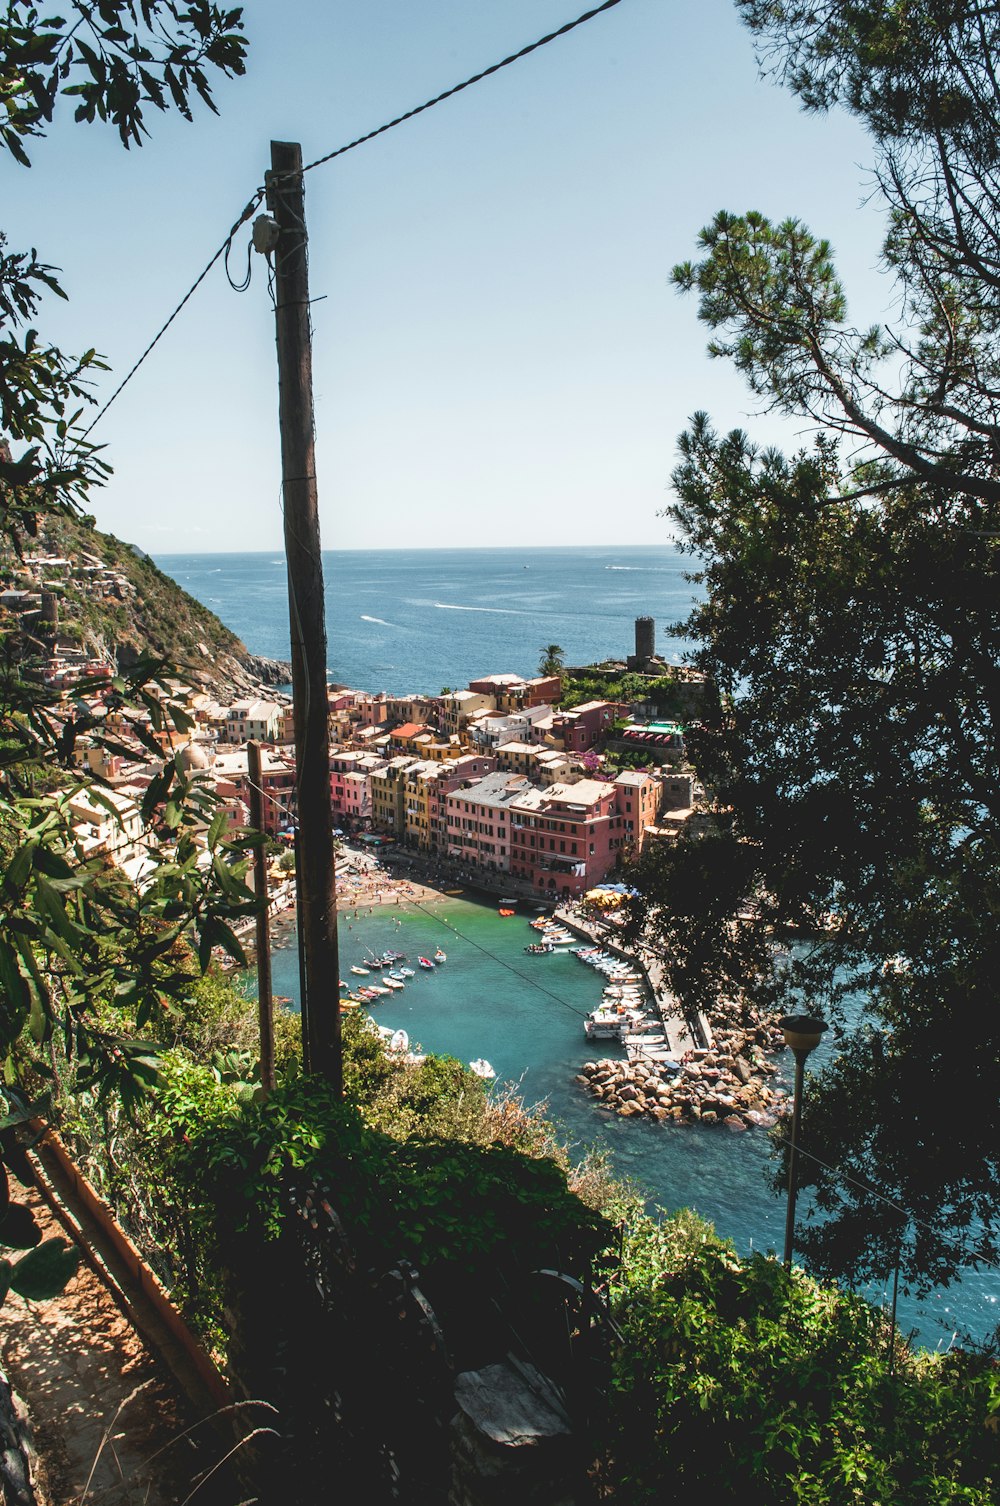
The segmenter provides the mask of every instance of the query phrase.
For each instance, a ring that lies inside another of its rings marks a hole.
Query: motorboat
[[[383,982],[387,988],[393,991],[398,991],[403,989],[406,985],[400,980],[398,980],[387,974],[383,974]]]
[[[405,980],[416,976],[415,970],[407,967],[401,967],[396,970],[399,977]]]
[[[433,959],[435,963],[439,964],[447,961],[447,954],[439,948],[435,951]]]
[[[358,965],[351,965],[350,970],[353,974],[358,975],[368,976],[370,972],[368,968]]]
[[[549,942],[541,942],[528,945],[524,947],[524,951],[529,954],[539,955],[544,954],[552,954],[555,950],[554,946]]]
[[[432,971],[435,965],[432,960],[421,955],[418,959],[418,965],[422,968]]]
[[[622,1041],[629,1025],[624,1017],[614,1013],[598,1010],[587,1015],[585,1021],[585,1033],[588,1039],[609,1039]]]

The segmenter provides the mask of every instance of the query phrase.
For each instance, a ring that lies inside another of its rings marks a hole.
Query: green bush
[[[1000,1412],[1000,1374],[994,1360],[980,1354],[909,1354],[896,1343],[895,1366],[890,1374],[884,1319],[868,1304],[759,1255],[744,1261],[693,1214],[684,1213],[661,1223],[643,1219],[627,1234],[622,1268],[614,1280],[615,1315],[624,1339],[617,1349],[606,1485],[621,1506],[675,1498],[691,1503],[750,1498],[779,1506],[938,1505],[995,1506],[1000,1480],[995,1423]]]

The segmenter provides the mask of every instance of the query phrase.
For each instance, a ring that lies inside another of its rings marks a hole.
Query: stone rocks
[[[640,1055],[629,1061],[604,1060],[584,1063],[576,1080],[590,1089],[602,1106],[626,1117],[645,1116],[657,1122],[723,1124],[734,1134],[751,1127],[770,1127],[781,1109],[786,1090],[772,1088],[767,1080],[777,1070],[762,1051],[784,1044],[782,1038],[766,1026],[725,1025],[719,1028],[714,1047],[691,1049],[678,1064]]]

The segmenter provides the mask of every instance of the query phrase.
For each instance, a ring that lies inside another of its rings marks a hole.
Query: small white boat
[[[484,1080],[491,1080],[495,1079],[496,1075],[495,1071],[487,1060],[482,1058],[478,1058],[470,1062],[470,1070],[476,1075]]]
[[[403,982],[387,975],[383,974],[383,982],[386,987],[394,991],[402,990],[405,986]]]
[[[400,967],[397,971],[399,977],[405,980],[416,976],[415,970],[405,967]]]
[[[353,974],[358,975],[368,976],[370,971],[368,968],[357,965],[351,965],[350,970]]]
[[[447,961],[447,954],[439,948],[435,952],[433,958],[434,962],[439,964]]]
[[[407,1032],[402,1029],[397,1029],[390,1037],[387,1044],[390,1051],[403,1053],[409,1050],[409,1040]]]
[[[370,993],[377,995],[386,995],[390,993],[390,989],[383,985],[373,985],[368,985]]]

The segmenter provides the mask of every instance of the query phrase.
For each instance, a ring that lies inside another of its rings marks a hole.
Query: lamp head
[[[793,1051],[807,1054],[818,1046],[823,1034],[828,1028],[827,1022],[817,1017],[806,1015],[794,1015],[781,1018],[778,1023],[787,1044]]]

